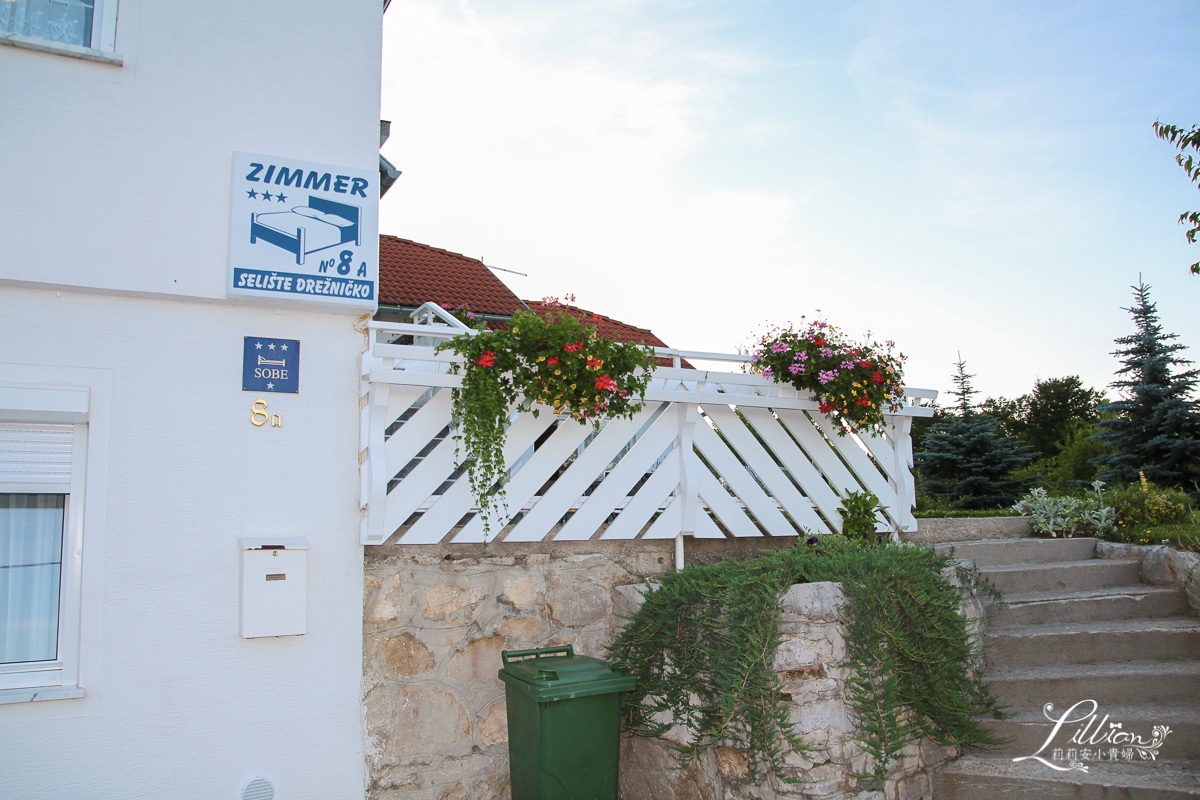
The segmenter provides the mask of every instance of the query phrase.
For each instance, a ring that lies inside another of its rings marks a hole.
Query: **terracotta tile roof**
[[[625,323],[621,321],[571,305],[562,305],[561,308],[582,321],[595,326],[599,335],[621,342],[660,347],[669,347],[650,330]],[[536,312],[541,301],[526,300],[526,303]]]
[[[621,342],[639,344],[654,347],[670,347],[650,330],[631,325],[607,316],[599,314],[571,305],[561,306],[569,313],[587,323],[595,326],[599,335]],[[671,366],[672,362],[670,358],[659,358],[655,360],[659,366]],[[535,312],[541,301],[525,301]],[[684,359],[680,365],[685,368],[694,368]]]
[[[524,306],[519,299],[480,260],[390,235],[381,235],[379,244],[380,282],[380,305],[413,307],[431,300],[447,308],[464,304],[477,313],[511,315]]]

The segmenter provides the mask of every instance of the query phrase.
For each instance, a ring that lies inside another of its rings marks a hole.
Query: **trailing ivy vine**
[[[490,532],[492,513],[503,503],[506,472],[503,451],[506,431],[515,402],[527,402],[535,416],[540,412],[538,404],[551,407],[555,413],[598,426],[608,417],[629,417],[642,408],[641,398],[648,381],[653,351],[647,347],[614,341],[597,334],[595,324],[553,298],[545,298],[541,303],[515,313],[505,328],[460,336],[438,346],[438,351],[451,350],[464,359],[452,365],[452,372],[463,374],[461,387],[451,390],[455,422],[456,456],[466,463],[470,486],[483,520],[485,533]]]
[[[865,546],[822,553],[809,544],[713,565],[693,565],[664,577],[660,587],[650,592],[611,648],[612,659],[639,681],[627,704],[626,728],[641,736],[661,736],[679,724],[692,738],[680,748],[685,765],[705,747],[720,743],[741,750],[755,776],[771,773],[783,780],[796,780],[783,770],[788,749],[805,750],[788,717],[788,697],[782,694],[773,662],[779,643],[779,600],[793,583],[840,581],[848,598],[846,618],[847,666],[846,701],[855,719],[858,739],[874,766],[865,777],[878,781],[903,747],[924,735],[941,744],[990,745],[998,742],[979,722],[983,715],[1003,716],[998,704],[973,666],[976,654],[960,611],[960,586],[999,595],[977,573],[928,548],[905,545]]]

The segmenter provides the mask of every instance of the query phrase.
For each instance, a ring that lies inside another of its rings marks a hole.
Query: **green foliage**
[[[1021,441],[1032,448],[1040,459],[1050,458],[1058,454],[1073,428],[1099,420],[1098,408],[1104,400],[1103,394],[1096,390],[1084,387],[1078,375],[1037,381],[1032,392],[1011,400],[1003,398],[989,398],[979,405],[979,412],[994,417],[1000,421],[1000,429],[1005,435],[1018,437]]]
[[[1043,487],[1036,488],[1014,505],[1013,510],[1031,517],[1031,525],[1035,534],[1045,537],[1105,536],[1116,530],[1117,513],[1111,506],[1106,505],[1102,491],[1103,483],[1097,480],[1093,485],[1091,495],[1082,499],[1069,496],[1052,496]]]
[[[986,518],[1012,516],[1020,516],[1009,509],[993,509],[971,510],[947,507],[936,504],[923,509],[919,507],[914,513],[915,517],[923,519],[932,518]]]
[[[1153,124],[1153,129],[1158,137],[1172,144],[1180,151],[1175,157],[1176,162],[1185,172],[1190,180],[1200,189],[1200,127],[1192,126],[1189,130],[1172,125],[1165,125],[1156,120]],[[1200,229],[1200,211],[1183,212],[1178,219],[1181,225],[1190,226],[1185,235],[1188,242],[1195,245]],[[1192,274],[1200,274],[1200,261],[1190,266]]]
[[[957,398],[958,415],[939,420],[925,433],[921,450],[916,452],[915,461],[920,480],[919,489],[924,496],[940,501],[953,501],[962,509],[998,508],[1011,505],[1029,482],[1014,479],[1010,474],[1030,462],[1030,454],[1015,438],[1003,435],[998,419],[977,412],[970,399],[976,392],[970,381],[973,376],[966,373],[964,360],[959,359],[953,379],[957,388],[949,393]]]
[[[640,399],[648,382],[653,350],[639,345],[619,343],[597,335],[596,328],[550,299],[513,315],[507,328],[460,336],[438,346],[438,351],[452,350],[465,360],[452,366],[452,372],[463,374],[462,386],[453,390],[456,444],[465,448],[470,487],[483,517],[485,532],[489,532],[492,513],[503,500],[503,482],[506,472],[502,450],[513,404],[522,399],[531,405],[534,415],[540,413],[534,402],[553,407],[554,413],[599,426],[605,417],[632,417],[642,406]]]
[[[1116,339],[1119,349],[1114,353],[1123,363],[1112,386],[1118,390],[1120,399],[1101,408],[1110,417],[1099,422],[1099,439],[1112,452],[1095,459],[1101,468],[1100,478],[1111,484],[1134,483],[1141,471],[1151,480],[1162,485],[1194,489],[1200,478],[1200,400],[1193,399],[1200,370],[1190,369],[1178,371],[1174,368],[1193,363],[1178,355],[1186,346],[1173,341],[1177,336],[1163,331],[1155,304],[1149,300],[1149,287],[1140,281],[1133,289],[1136,302],[1129,310],[1137,327],[1134,334]]]
[[[811,392],[818,400],[820,413],[830,414],[839,425],[839,436],[848,430],[879,431],[884,427],[884,411],[894,409],[903,395],[902,364],[905,356],[892,356],[892,341],[882,345],[876,342],[854,343],[836,327],[817,320],[798,330],[793,327],[771,329],[755,343],[752,355],[751,369],[775,380]]]
[[[742,751],[756,777],[768,772],[789,781],[804,777],[785,772],[783,759],[788,749],[802,749],[800,738],[787,718],[787,703],[772,663],[779,644],[779,600],[793,583],[840,580],[849,600],[846,617],[849,678],[845,687],[862,745],[873,761],[871,776],[878,779],[905,745],[926,734],[941,744],[989,745],[997,742],[978,722],[980,715],[1001,713],[983,680],[970,669],[976,655],[959,609],[961,598],[956,582],[973,590],[987,588],[978,575],[930,549],[904,545],[821,553],[805,547],[769,552],[747,560],[728,560],[708,565],[694,565],[664,577],[661,587],[651,591],[610,650],[617,665],[637,676],[637,687],[628,700],[626,726],[637,735],[660,736],[679,724],[691,738],[680,748],[685,765],[706,746],[722,743]],[[853,539],[828,534],[820,540]]]
[[[1179,490],[1161,487],[1149,481],[1143,473],[1136,483],[1110,489],[1104,495],[1105,501],[1115,509],[1118,523],[1123,527],[1141,527],[1183,522],[1187,520],[1194,507],[1191,497]]]
[[[1084,496],[1086,490],[1097,477],[1098,471],[1095,461],[1108,452],[1103,444],[1096,436],[1097,426],[1077,420],[1068,426],[1058,453],[1048,457],[1039,458],[1028,466],[1014,473],[1015,478],[1035,479],[1052,495]]]
[[[838,512],[842,519],[842,535],[851,539],[875,538],[876,513],[883,508],[877,496],[866,490],[860,492],[850,491],[843,497]]]

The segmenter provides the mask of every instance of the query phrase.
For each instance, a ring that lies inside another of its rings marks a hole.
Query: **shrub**
[[[1117,522],[1124,526],[1150,526],[1176,522],[1184,522],[1188,517],[1193,505],[1190,497],[1181,490],[1161,487],[1147,480],[1144,473],[1140,473],[1138,482],[1122,487],[1116,487],[1105,492],[1104,500],[1116,510]]]
[[[1081,499],[1068,496],[1052,496],[1043,488],[1035,488],[1013,506],[1013,510],[1031,517],[1031,524],[1035,534],[1047,537],[1071,537],[1079,535],[1109,535],[1115,531],[1117,518],[1115,510],[1104,503],[1103,482],[1097,481],[1092,484],[1092,495]]]
[[[985,682],[971,668],[977,655],[960,610],[960,587],[997,594],[977,573],[930,549],[908,545],[889,545],[822,555],[800,547],[706,565],[695,564],[664,577],[660,587],[650,592],[610,649],[615,663],[638,678],[626,706],[626,727],[637,735],[661,736],[678,724],[689,738],[679,749],[686,764],[708,745],[727,744],[743,753],[755,779],[769,773],[788,782],[798,778],[783,762],[788,749],[804,749],[772,663],[780,641],[778,601],[792,584],[813,581],[841,581],[847,597],[846,642],[850,672],[846,684],[846,701],[854,715],[858,739],[871,759],[869,776],[878,779],[906,745],[927,735],[940,744],[989,745],[998,741],[978,720],[984,713],[1003,717]],[[820,540],[847,539],[830,533]]]

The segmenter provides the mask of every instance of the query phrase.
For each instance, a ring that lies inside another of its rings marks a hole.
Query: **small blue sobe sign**
[[[246,336],[244,340],[243,371],[242,391],[284,393],[298,393],[300,340],[281,339]]]

